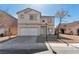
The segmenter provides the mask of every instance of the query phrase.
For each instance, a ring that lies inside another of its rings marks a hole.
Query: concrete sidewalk
[[[79,49],[71,45],[67,46],[67,44],[63,43],[48,43],[51,45],[52,49],[54,49],[56,53],[57,51],[57,54],[79,54]]]

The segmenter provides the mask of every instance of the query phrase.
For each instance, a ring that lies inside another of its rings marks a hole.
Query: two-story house
[[[25,9],[21,11],[17,12],[18,18],[18,36],[36,36],[46,34],[46,33],[49,34],[49,33],[52,34],[54,33],[54,18],[56,17],[52,16],[41,16],[41,12],[38,11],[30,8],[26,8],[28,9]]]

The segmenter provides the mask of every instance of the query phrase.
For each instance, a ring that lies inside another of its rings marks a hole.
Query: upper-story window
[[[30,20],[33,20],[34,18],[34,16],[32,15],[30,15]]]
[[[36,20],[37,18],[37,16],[35,15],[30,15],[29,18],[31,20]]]
[[[20,16],[21,19],[24,19],[24,15],[22,13]]]

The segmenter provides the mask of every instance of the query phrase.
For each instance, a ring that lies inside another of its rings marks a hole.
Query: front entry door
[[[77,34],[79,37],[79,29],[77,29]]]
[[[61,33],[64,34],[64,29],[61,29]]]
[[[46,35],[46,26],[41,26],[41,33],[42,35]]]

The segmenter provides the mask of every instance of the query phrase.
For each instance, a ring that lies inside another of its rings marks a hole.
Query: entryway
[[[41,35],[46,35],[47,33],[46,34],[47,30],[46,32],[46,26],[41,26]]]
[[[79,37],[79,29],[77,29],[77,34]]]
[[[64,34],[65,32],[65,30],[64,29],[60,29],[61,33]]]

